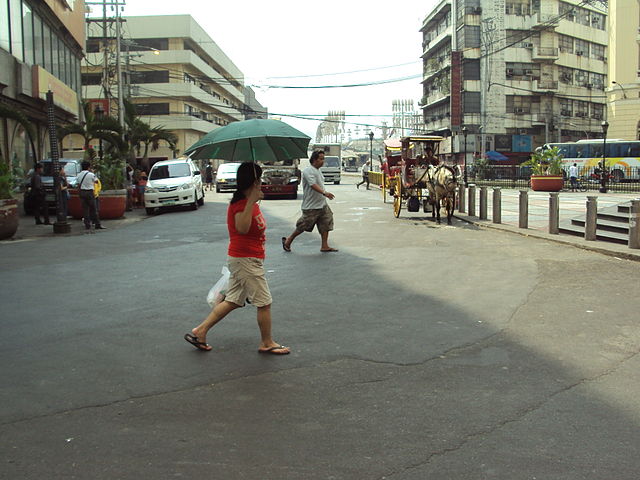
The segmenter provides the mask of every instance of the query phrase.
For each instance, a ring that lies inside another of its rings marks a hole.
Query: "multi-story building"
[[[617,138],[629,140],[640,139],[640,6],[637,0],[610,0],[609,5],[608,27],[609,37],[608,73],[610,81],[607,91],[608,101],[608,123],[610,124],[608,134],[609,138]]]
[[[47,125],[46,94],[50,89],[53,93],[56,120],[60,122],[77,121],[79,111],[80,65],[85,43],[85,0],[0,0],[0,105],[5,114],[0,111],[0,161],[10,161],[17,167],[27,170],[32,167],[34,162],[48,156],[50,152]]]
[[[262,116],[267,113],[250,92],[248,108],[245,98],[244,74],[190,15],[155,16],[123,17],[124,24],[121,45],[121,63],[123,71],[123,96],[135,104],[138,115],[153,127],[160,126],[172,131],[178,136],[178,154],[218,126],[223,126],[231,122],[245,119],[245,113],[262,112]],[[117,96],[117,85],[110,81],[114,68],[109,59],[105,62],[105,50],[114,51],[114,38],[104,38],[102,25],[93,22],[88,29],[87,58],[82,67],[82,80],[84,97],[93,101]],[[167,146],[161,144],[159,149],[151,154],[153,159],[173,158],[174,154]],[[116,102],[106,102],[106,106],[112,113]],[[108,75],[104,75],[104,64],[109,64]]]
[[[446,136],[443,148],[457,158],[464,149],[462,127],[467,127],[467,152],[483,153],[489,150],[497,150],[516,160],[523,160],[533,148],[546,142],[574,140],[602,135],[600,125],[605,116],[606,104],[607,49],[606,14],[594,4],[554,0],[508,0],[504,3],[485,0],[442,0],[423,21],[423,97],[421,102],[426,131]]]

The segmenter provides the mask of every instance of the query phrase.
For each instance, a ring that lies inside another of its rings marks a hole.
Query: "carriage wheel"
[[[394,195],[394,214],[396,218],[399,218],[401,210],[402,204],[402,187],[401,182],[397,182],[395,186]]]

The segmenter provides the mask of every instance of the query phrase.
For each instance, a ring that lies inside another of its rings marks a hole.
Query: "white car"
[[[203,184],[200,172],[191,159],[175,159],[173,160],[160,161],[154,164],[150,171],[144,193],[144,201],[147,214],[152,215],[158,208],[171,206],[190,205],[192,210],[197,210],[198,206],[204,204],[204,193]]]
[[[228,191],[230,190],[235,191],[237,183],[236,182],[237,170],[241,163],[222,163],[218,168],[216,174],[216,192]]]

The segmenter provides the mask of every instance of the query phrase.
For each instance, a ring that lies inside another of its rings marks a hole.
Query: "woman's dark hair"
[[[89,161],[83,161],[81,164],[82,171],[83,170],[88,170],[90,166],[91,165]]]
[[[244,191],[250,188],[262,175],[262,168],[257,163],[251,162],[243,162],[238,168],[236,178],[237,186],[230,203],[235,203],[245,198]]]

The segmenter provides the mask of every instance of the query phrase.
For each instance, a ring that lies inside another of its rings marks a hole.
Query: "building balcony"
[[[538,13],[532,16],[534,20],[532,27],[535,30],[546,30],[550,28],[554,28],[558,26],[558,19],[557,15],[546,13]]]
[[[559,81],[540,80],[538,79],[533,81],[533,91],[540,92],[557,91],[559,87]]]
[[[451,44],[452,28],[448,27],[445,29],[437,35],[436,35],[429,41],[423,42],[423,57],[427,55],[427,53],[437,48],[441,45],[447,40]]]
[[[558,60],[559,56],[559,49],[551,47],[534,47],[532,51],[532,61],[554,61]]]

